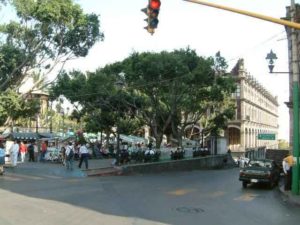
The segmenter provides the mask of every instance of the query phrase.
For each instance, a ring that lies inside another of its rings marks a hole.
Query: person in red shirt
[[[45,141],[43,141],[41,147],[41,152],[40,161],[44,161],[45,160],[45,156],[47,151],[47,142]]]
[[[25,157],[27,152],[27,147],[22,140],[20,144],[19,150],[21,157],[21,162],[24,162],[25,161]]]

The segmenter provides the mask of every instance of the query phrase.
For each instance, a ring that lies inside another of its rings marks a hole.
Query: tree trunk
[[[173,138],[177,140],[178,146],[179,147],[183,146],[182,145],[182,139],[181,132],[179,132],[178,127],[177,119],[175,118],[174,118],[171,123],[172,127],[171,125],[172,129],[172,134]]]
[[[163,138],[163,134],[159,134],[155,137],[156,141],[156,149],[160,149]]]

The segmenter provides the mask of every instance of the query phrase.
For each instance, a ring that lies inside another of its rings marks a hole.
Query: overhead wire
[[[285,33],[285,31],[282,31],[278,33],[273,35],[265,40],[257,44],[245,51],[243,51],[245,52],[238,55],[240,56],[234,57],[228,60],[228,62],[235,61],[239,59],[241,55],[245,55],[249,52],[253,51],[257,49],[261,46],[262,46],[276,38]]]

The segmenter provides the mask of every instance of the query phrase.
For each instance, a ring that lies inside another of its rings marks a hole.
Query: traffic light
[[[147,31],[153,35],[154,32],[157,27],[159,20],[158,21],[158,16],[161,4],[160,0],[149,0],[148,5],[147,7],[141,10],[142,11],[148,16],[145,20],[147,22],[147,26],[145,28]]]

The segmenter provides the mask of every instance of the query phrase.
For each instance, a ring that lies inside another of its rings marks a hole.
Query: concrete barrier
[[[126,175],[134,173],[143,173],[141,174],[150,173],[156,173],[174,171],[185,171],[189,170],[210,169],[220,169],[226,167],[231,162],[228,158],[227,154],[223,155],[217,155],[201,157],[187,159],[163,161],[150,163],[130,164],[121,166],[122,174]]]

